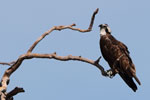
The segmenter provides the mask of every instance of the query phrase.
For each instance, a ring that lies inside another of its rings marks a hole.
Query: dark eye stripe
[[[109,30],[108,29],[107,27],[105,30],[105,31],[110,34]]]

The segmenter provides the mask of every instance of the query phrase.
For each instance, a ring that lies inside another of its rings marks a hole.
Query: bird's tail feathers
[[[134,79],[136,80],[139,85],[141,85],[141,83],[135,74],[134,76],[133,74]]]
[[[132,78],[133,77],[130,77],[124,73],[119,73],[119,74],[128,86],[135,92],[136,92],[137,88],[137,87]]]

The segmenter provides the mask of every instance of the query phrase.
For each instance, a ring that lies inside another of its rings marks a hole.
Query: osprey
[[[100,26],[99,24],[100,30],[100,46],[101,52],[104,58],[108,63],[111,69],[107,71],[110,76],[111,77],[118,73],[128,86],[135,92],[136,92],[137,88],[136,84],[134,83],[133,78],[136,80],[139,85],[141,84],[139,80],[136,75],[136,70],[131,58],[130,58],[128,49],[126,45],[121,42],[117,40],[111,35],[111,31],[108,25],[106,24],[101,24]]]

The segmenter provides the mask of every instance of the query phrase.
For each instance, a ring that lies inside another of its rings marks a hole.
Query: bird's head
[[[100,35],[102,36],[107,34],[111,34],[111,31],[108,25],[109,24],[101,24],[100,26],[99,24],[100,30]]]

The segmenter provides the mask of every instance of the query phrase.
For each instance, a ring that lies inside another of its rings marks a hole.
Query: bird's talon
[[[107,74],[109,78],[113,78],[114,76],[114,74],[112,70],[110,69],[111,70],[107,70]]]

